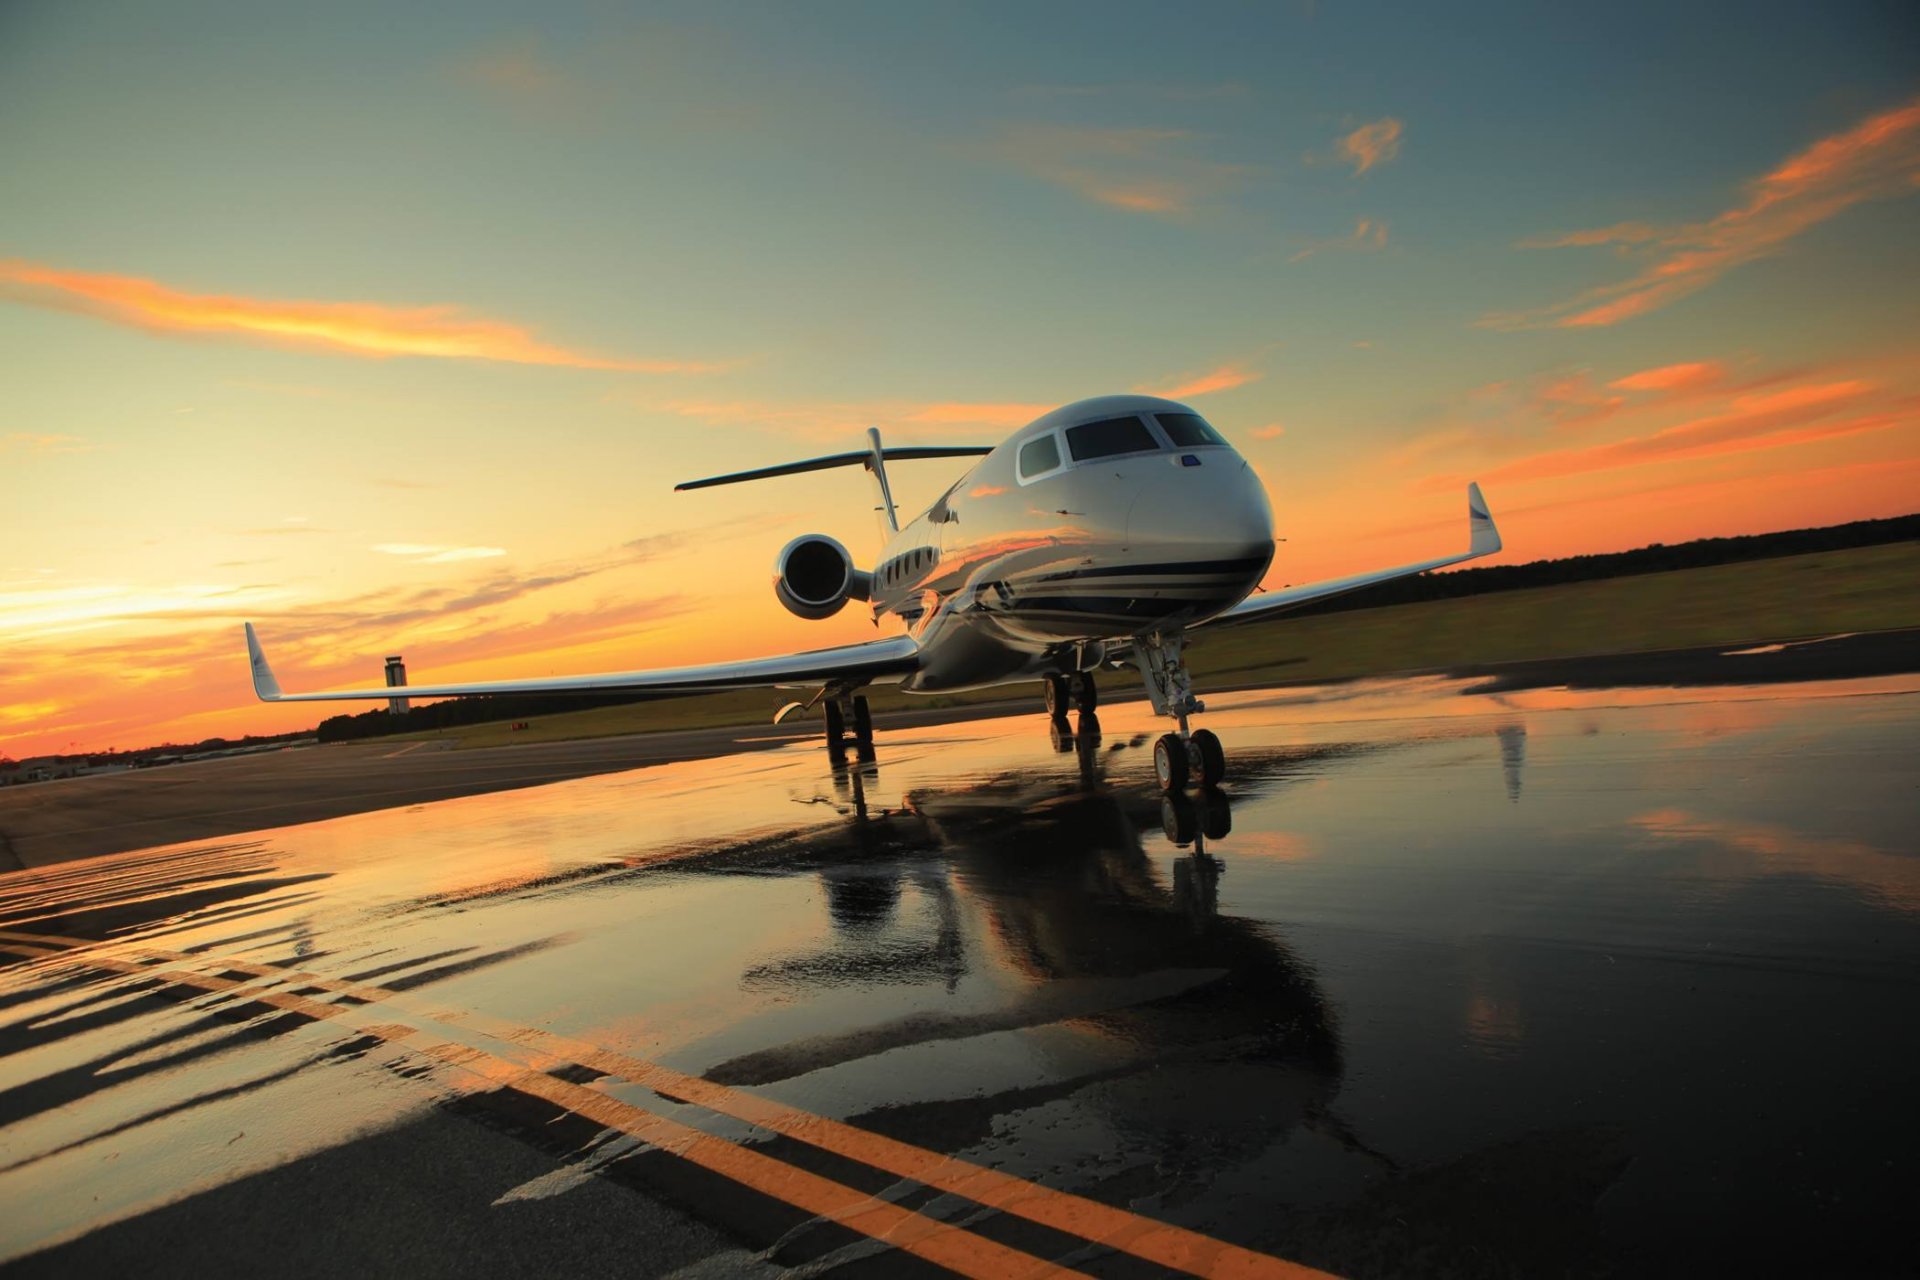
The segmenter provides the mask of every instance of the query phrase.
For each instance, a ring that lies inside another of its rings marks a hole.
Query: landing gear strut
[[[874,755],[872,722],[868,700],[863,696],[829,697],[824,703],[826,749],[835,761],[844,761],[848,745],[852,745],[863,759],[869,759]]]
[[[1184,790],[1192,776],[1205,788],[1216,788],[1225,776],[1225,754],[1218,739],[1210,730],[1190,730],[1188,717],[1205,709],[1203,704],[1192,692],[1190,675],[1184,661],[1185,634],[1153,633],[1133,640],[1133,657],[1142,674],[1155,713],[1175,718],[1179,731],[1162,735],[1154,745],[1155,773],[1162,789],[1170,793]]]

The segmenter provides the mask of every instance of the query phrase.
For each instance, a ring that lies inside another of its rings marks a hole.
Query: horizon
[[[1514,564],[1913,514],[1920,481],[1920,53],[1894,14],[1741,6],[1626,17],[1489,7],[1472,14],[1214,10],[1182,21],[1149,7],[1000,11],[1000,21],[854,5],[827,13],[664,5],[643,21],[588,7],[479,5],[443,22],[356,4],[292,14],[207,2],[160,14],[138,5],[16,7],[0,20],[0,138],[7,143],[9,228],[0,241],[0,342],[14,357],[0,446],[9,549],[0,567],[0,757],[102,752],[130,739],[195,741],[297,730],[314,710],[254,702],[239,632],[249,618],[303,686],[367,683],[387,652],[444,681],[675,665],[823,646],[873,635],[863,609],[807,624],[774,602],[765,567],[792,535],[827,532],[870,563],[876,525],[864,476],[802,476],[745,491],[671,495],[677,480],[856,447],[871,423],[892,443],[994,443],[1060,402],[1135,388],[1192,402],[1254,463],[1272,496],[1282,542],[1269,583],[1309,581],[1456,549],[1464,484],[1482,482]],[[903,511],[923,507],[963,468],[907,462],[891,472]]]
[[[1654,542],[1640,546],[1520,562],[1458,565],[1436,570],[1423,577],[1481,574],[1557,564],[1580,558],[1627,556],[1649,551],[1682,549],[1703,542],[1778,537],[1826,532],[1861,524],[1920,519],[1920,508],[1908,513],[1834,525],[1771,530],[1739,535],[1712,535],[1679,543]],[[12,761],[16,764],[24,763],[24,759],[71,758],[118,755],[129,756],[154,751],[195,749],[213,740],[241,744],[251,740],[266,741],[302,734],[317,734],[324,721],[337,718],[345,719],[386,709],[375,702],[360,704],[362,711],[349,709],[317,713],[320,718],[313,725],[267,734],[242,735],[229,738],[217,735],[185,742],[163,741],[130,748],[117,746],[93,752],[79,752],[66,757],[59,753],[46,753]],[[1340,612],[1377,607],[1368,601],[1372,593],[1358,593],[1318,604],[1306,612]],[[658,700],[658,696],[639,693],[623,695],[617,691],[599,691],[581,696],[581,701],[640,702]],[[502,694],[494,695],[469,695],[483,699],[563,698],[568,695],[542,694]],[[460,698],[410,698],[416,705],[431,705]],[[1780,555],[1822,554],[1818,551],[1802,552],[1786,551]],[[697,698],[711,695],[695,693],[676,696]],[[1408,601],[1380,601],[1381,607]],[[11,758],[0,749],[0,762]],[[1655,570],[1651,572],[1686,571],[1686,567],[1676,570]],[[1861,546],[1883,545],[1864,542]],[[342,704],[348,709],[357,704]],[[1573,583],[1587,579],[1570,579]]]

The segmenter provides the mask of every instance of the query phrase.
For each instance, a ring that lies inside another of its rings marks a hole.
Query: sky
[[[379,683],[383,655],[404,653],[415,682],[633,669],[769,654],[872,636],[862,608],[819,623],[789,617],[770,592],[771,559],[792,535],[825,531],[870,560],[879,535],[865,476],[845,471],[679,495],[675,481],[855,447],[869,424],[897,443],[993,443],[1055,404],[1134,388],[1191,400],[1252,460],[1272,494],[1281,544],[1271,582],[1307,582],[1455,550],[1467,480],[1479,479],[1508,540],[1507,563],[1920,511],[1920,18],[1903,3],[1552,6],[679,4],[15,3],[0,19],[0,755],[25,756],[297,729],[338,708],[262,707],[251,698],[239,624],[254,620],[288,688]],[[931,500],[954,476],[948,462],[896,466],[902,504]]]

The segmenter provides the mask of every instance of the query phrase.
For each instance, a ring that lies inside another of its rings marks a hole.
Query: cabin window
[[[1226,445],[1224,438],[1199,415],[1188,413],[1159,413],[1154,416],[1173,444],[1179,449],[1209,445]]]
[[[1022,479],[1029,479],[1056,469],[1061,461],[1057,437],[1051,432],[1030,441],[1022,447],[1019,453],[1019,469]]]
[[[1158,450],[1161,446],[1141,419],[1137,415],[1088,423],[1068,428],[1066,433],[1071,454],[1076,461],[1084,461],[1118,455]]]

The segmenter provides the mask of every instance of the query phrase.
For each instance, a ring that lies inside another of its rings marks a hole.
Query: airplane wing
[[[645,671],[437,685],[415,685],[285,694],[269,665],[251,622],[245,625],[245,635],[256,697],[266,702],[361,700],[509,694],[634,692],[663,694],[709,692],[748,687],[817,687],[843,683],[855,685],[901,677],[919,669],[918,643],[904,636],[783,656]]]
[[[1327,598],[1496,553],[1502,549],[1502,539],[1476,483],[1467,489],[1470,542],[1465,552],[1358,575],[1253,595],[1226,611],[1196,625],[1195,629],[1234,624],[1270,617]]]

